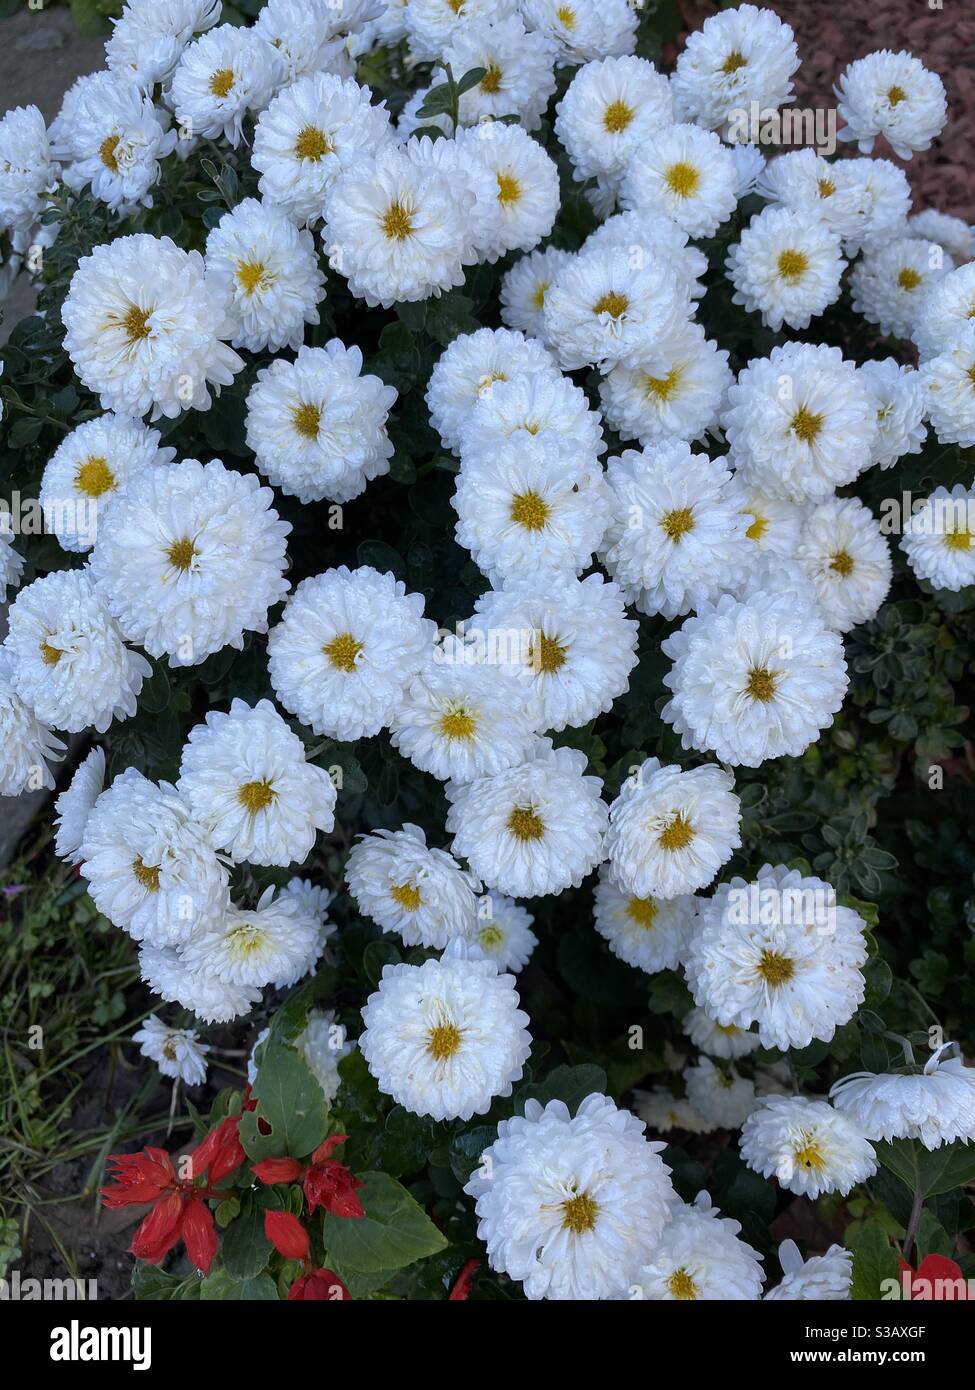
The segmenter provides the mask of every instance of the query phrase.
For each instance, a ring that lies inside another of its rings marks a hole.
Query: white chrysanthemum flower
[[[469,156],[469,152],[454,139],[434,139],[424,136],[408,140],[403,150],[418,168],[429,168],[446,179],[455,191],[464,189],[472,195],[473,201],[465,216],[465,241],[463,255],[464,264],[479,262],[490,256],[493,260],[500,222],[500,205],[498,201],[496,179],[484,163]]]
[[[431,373],[425,399],[430,413],[430,423],[438,432],[445,447],[458,452],[462,435],[478,399],[491,392],[496,383],[509,381],[519,376],[543,372],[557,379],[558,373],[552,357],[539,342],[509,329],[480,328],[473,333],[458,335],[441,355]]]
[[[594,463],[606,449],[599,413],[591,409],[584,391],[557,372],[539,371],[521,374],[507,381],[495,383],[491,389],[479,396],[461,429],[459,447],[462,459],[478,462],[492,456],[506,440],[519,445],[528,435],[552,443],[564,454],[572,454]]]
[[[785,324],[792,328],[804,328],[838,298],[844,266],[839,237],[822,221],[784,207],[768,207],[753,218],[738,242],[730,247],[726,263],[727,274],[735,288],[732,300],[751,312],[760,311],[763,323],[777,332]]]
[[[844,71],[834,89],[838,98],[837,112],[846,125],[839,132],[841,140],[856,141],[862,154],[869,155],[878,136],[884,136],[897,156],[909,161],[914,151],[926,150],[944,127],[947,117],[946,93],[941,79],[907,51],[893,52],[884,48],[851,62]]]
[[[67,746],[47,728],[15,692],[12,677],[15,664],[9,651],[0,645],[0,796],[11,797],[42,788],[54,788],[55,780],[47,763],[62,761]]]
[[[13,545],[14,527],[11,512],[0,509],[0,605],[4,602],[7,589],[17,587],[24,568],[24,558]]]
[[[403,583],[366,565],[352,571],[342,566],[301,581],[268,638],[268,668],[272,684],[282,705],[316,733],[346,741],[372,736],[388,725],[403,694],[431,651],[436,625],[423,617],[424,597],[408,592]]]
[[[94,587],[87,569],[52,571],[21,590],[8,611],[9,629],[3,645],[13,659],[11,682],[16,693],[43,723],[74,734],[90,726],[103,734],[115,718],[129,718],[135,713],[141,687],[153,670],[144,657],[126,647],[119,625]]]
[[[170,128],[169,113],[158,110],[134,82],[103,70],[81,81],[73,92],[69,122],[59,119],[53,153],[65,164],[64,182],[75,191],[90,185],[92,196],[123,215],[140,205],[153,206],[152,190],[161,176],[160,161],[176,149],[178,134]]]
[[[769,357],[751,361],[728,392],[728,407],[720,420],[728,439],[731,459],[743,484],[791,501],[822,500],[865,470],[872,462],[878,428],[873,400],[854,363],[844,359],[840,348],[794,342],[773,348]]]
[[[556,85],[554,70],[555,47],[543,33],[527,31],[519,16],[497,14],[490,16],[491,22],[466,22],[455,27],[449,45],[442,53],[443,61],[450,64],[452,72],[459,77],[474,69],[484,68],[485,74],[479,83],[461,94],[459,101],[460,124],[467,126],[486,120],[516,115],[525,130],[537,130]],[[462,6],[465,17],[468,9],[466,1]]]
[[[160,947],[146,944],[139,951],[139,963],[142,978],[164,1001],[178,1003],[206,1023],[224,1023],[246,1014],[260,998],[260,990],[250,985],[232,982],[213,971],[187,966],[179,950],[172,947]]]
[[[576,178],[581,181],[594,176],[620,173],[639,150],[647,136],[674,121],[673,101],[668,80],[647,59],[625,56],[588,63],[578,70],[556,109],[555,132],[571,158]]]
[[[689,244],[688,233],[664,213],[643,210],[616,213],[596,228],[584,241],[581,251],[620,249],[625,251],[634,265],[638,266],[650,260],[663,266],[680,296],[695,299],[701,298],[706,292],[702,280],[708,268],[707,258],[699,249]]]
[[[688,320],[692,304],[678,283],[676,287],[665,263],[634,257],[621,247],[598,247],[584,250],[561,269],[544,299],[543,334],[566,371],[594,365],[604,372],[619,364],[637,367],[661,340],[665,341]]]
[[[360,910],[378,924],[384,932],[398,932],[406,945],[443,949],[454,939],[472,937],[476,920],[476,895],[480,887],[476,879],[462,868],[448,851],[427,847],[424,832],[414,824],[406,824],[399,831],[378,830],[360,837],[347,858],[346,875],[349,889]]]
[[[397,704],[391,723],[391,744],[420,769],[442,779],[462,783],[503,771],[532,757],[539,714],[534,691],[518,669],[489,660],[489,653],[478,651],[472,646],[449,636],[432,649],[423,666]]]
[[[517,973],[524,968],[538,943],[537,938],[531,928],[534,919],[527,909],[502,894],[488,892],[477,900],[477,921],[468,947],[471,958],[491,960],[499,972]]]
[[[338,174],[377,152],[390,142],[389,116],[384,103],[372,105],[370,88],[330,73],[310,72],[282,90],[259,116],[255,128],[251,163],[260,172],[259,189],[264,200],[278,206],[299,225],[315,225],[323,215],[326,190]]]
[[[340,1061],[354,1050],[356,1043],[347,1039],[345,1027],[338,1022],[333,1010],[311,1009],[304,1028],[291,1044],[306,1063],[322,1090],[327,1105],[331,1105],[342,1083],[338,1068]]]
[[[420,300],[464,283],[464,265],[472,262],[467,221],[475,200],[472,190],[460,188],[432,164],[417,160],[396,146],[385,146],[371,157],[356,161],[332,180],[325,192],[325,225],[323,237],[331,265],[348,279],[351,292],[372,306]]]
[[[747,1166],[767,1178],[774,1176],[785,1190],[813,1199],[831,1191],[844,1195],[876,1172],[878,1164],[873,1148],[856,1124],[825,1102],[796,1096],[771,1096],[755,1109],[745,1122],[740,1140],[741,1155]]]
[[[482,649],[525,674],[540,704],[539,730],[556,730],[580,726],[609,709],[616,698],[628,689],[630,672],[636,664],[637,622],[627,616],[620,587],[595,573],[580,581],[570,574],[547,577],[543,585],[534,575],[510,582],[500,591],[488,592],[476,601],[474,618],[466,625],[467,634],[482,644]]]
[[[677,765],[662,766],[658,758],[650,757],[624,781],[619,795],[611,805],[605,847],[612,875],[622,889],[639,897],[665,900],[706,888],[740,844],[740,805],[731,775],[712,763],[684,771]]]
[[[882,244],[893,237],[905,235],[906,221],[912,202],[910,186],[903,170],[888,160],[873,158],[859,157],[831,165],[834,170],[843,169],[844,184],[847,179],[855,190],[861,206],[862,227],[856,232],[844,237],[844,253],[851,257],[861,247]]]
[[[758,1102],[753,1081],[740,1076],[733,1066],[716,1067],[709,1057],[701,1056],[695,1064],[686,1068],[683,1074],[688,1100],[693,1108],[707,1124],[715,1128],[736,1130],[741,1127]]]
[[[715,598],[748,562],[747,517],[743,514],[724,458],[712,461],[704,454],[694,454],[686,442],[668,439],[639,453],[631,449],[609,462],[607,474],[615,509],[600,552],[607,569],[622,589],[625,601],[649,615],[660,613],[671,620]]]
[[[533,575],[544,581],[551,574],[575,575],[588,567],[609,523],[612,499],[601,464],[559,449],[550,439],[529,437],[522,442],[510,439],[501,443],[494,454],[476,463],[468,452],[457,478],[453,504],[458,516],[456,539],[497,586]]]
[[[560,205],[559,182],[557,166],[541,145],[520,126],[493,120],[464,128],[457,133],[456,142],[463,155],[483,166],[495,180],[498,217],[495,229],[495,242],[481,253],[487,260],[494,261],[501,255],[514,250],[530,251],[552,231]]]
[[[126,0],[121,17],[112,21],[114,30],[104,46],[108,68],[122,78],[134,80],[142,90],[149,91],[158,83],[168,85],[182,53],[195,34],[209,29],[219,21],[221,7],[220,0]]]
[[[259,989],[271,984],[274,988],[289,988],[313,969],[322,949],[318,919],[295,894],[277,893],[272,885],[265,890],[254,909],[244,909],[232,904],[220,920],[195,933],[181,948],[182,962],[192,973],[213,974],[228,985]]]
[[[637,439],[643,448],[671,439],[698,441],[715,428],[728,391],[734,379],[728,365],[728,353],[706,338],[704,329],[697,322],[686,322],[670,333],[663,335],[635,367],[616,365],[599,383],[601,405],[607,421],[624,439]]]
[[[286,87],[302,77],[313,73],[331,72],[347,78],[353,75],[354,63],[345,39],[345,33],[359,18],[360,5],[349,0],[339,5],[333,0],[268,0],[259,11],[255,25],[255,33],[274,49],[283,61],[285,73],[280,85]]]
[[[829,626],[840,632],[845,632],[876,615],[890,588],[892,569],[889,545],[871,511],[857,499],[835,497],[808,507],[802,519],[800,540],[794,556],[811,581],[822,616]]]
[[[488,24],[502,21],[518,13],[518,0],[465,0],[458,6],[451,0],[408,0],[402,17],[412,58],[424,61],[440,60],[453,41],[471,30],[480,31]],[[459,79],[468,68],[454,68],[454,76]]]
[[[804,1261],[794,1241],[786,1240],[779,1245],[778,1258],[783,1271],[782,1282],[764,1294],[764,1301],[849,1301],[851,1294],[853,1253],[838,1245],[832,1245],[824,1255],[809,1257]]]
[[[909,234],[917,236],[924,240],[937,242],[958,265],[975,258],[975,229],[962,219],[933,209],[927,209],[910,217],[907,224]]]
[[[939,486],[905,521],[900,544],[917,578],[929,581],[935,589],[957,591],[975,583],[975,487],[966,490],[962,484],[957,484],[950,490]]]
[[[812,606],[799,602],[795,593],[772,595],[759,592],[740,603],[727,595],[689,620],[661,644],[661,650],[675,662],[663,682],[673,693],[661,716],[681,735],[683,747],[712,752],[723,762],[758,767],[768,758],[800,755],[833,720],[849,684],[841,637],[827,628]]]
[[[277,358],[259,372],[246,401],[246,439],[260,469],[274,486],[306,503],[328,499],[342,504],[362,494],[368,482],[387,473],[394,450],[386,428],[389,412],[397,398],[397,391],[374,375],[362,374],[362,353],[358,346],[347,348],[337,339],[331,339],[322,347],[299,347],[296,361]]]
[[[662,899],[625,892],[617,885],[608,866],[604,864],[600,867],[599,880],[595,888],[593,909],[595,929],[606,939],[613,954],[629,965],[651,974],[664,970],[674,970],[680,965],[687,949],[696,918],[697,902],[691,895]]]
[[[53,156],[43,115],[35,104],[8,110],[0,121],[0,226],[26,235],[30,232],[43,209],[45,195],[56,188],[59,169]]]
[[[638,1089],[633,1091],[633,1108],[652,1134],[665,1134],[676,1128],[692,1134],[708,1133],[716,1127],[697,1114],[690,1102],[683,1098],[675,1098],[671,1092],[662,1087],[656,1087],[648,1093]]]
[[[867,957],[866,924],[855,911],[837,903],[835,891],[823,881],[782,866],[764,865],[753,883],[737,877],[719,886],[712,898],[699,903],[698,928],[690,947],[685,971],[696,1002],[717,1022],[747,1028],[756,1022],[763,1047],[805,1048],[814,1039],[831,1041],[836,1028],[849,1021],[864,998],[863,966]]]
[[[533,759],[495,775],[464,784],[447,783],[446,794],[451,803],[445,827],[454,836],[453,851],[464,858],[487,887],[514,897],[531,897],[558,893],[571,886],[577,887],[602,858],[608,809],[600,796],[602,779],[586,775],[587,759],[581,751],[565,747],[554,750],[548,740],[539,739]]]
[[[224,296],[233,323],[232,346],[256,352],[286,348],[298,351],[303,341],[305,324],[319,324],[318,304],[325,296],[325,278],[318,265],[318,258],[311,232],[298,229],[283,210],[249,197],[236,205],[209,234],[206,245],[206,273],[208,281]]]
[[[582,1102],[573,1118],[563,1101],[550,1101],[544,1108],[534,1098],[527,1101],[523,1115],[499,1122],[497,1139],[487,1148],[464,1191],[477,1200],[478,1237],[486,1243],[490,1267],[522,1282],[527,1299],[590,1300],[626,1296],[644,1262],[651,1257],[677,1201],[666,1166],[659,1156],[664,1144],[645,1140],[645,1125],[628,1111],[619,1110],[607,1097],[593,1093]]]
[[[832,1088],[830,1096],[836,1108],[855,1123],[869,1140],[875,1142],[902,1139],[919,1140],[928,1151],[959,1141],[966,1144],[975,1141],[975,1068],[968,1068],[957,1052],[957,1044],[945,1043],[936,1050],[920,1072],[856,1073],[841,1078]]]
[[[151,409],[153,421],[161,415],[174,418],[187,409],[208,409],[212,400],[208,386],[229,386],[244,363],[225,341],[234,330],[220,291],[205,278],[203,256],[182,250],[170,239],[135,233],[95,247],[91,255],[80,259],[61,310],[66,331],[63,344],[83,385],[101,397],[103,408],[139,418]]]
[[[405,964],[384,967],[378,990],[370,995],[361,1012],[365,1028],[359,1039],[360,1050],[380,1089],[412,1113],[440,1120],[465,1119],[488,1112],[495,1097],[510,1096],[513,1083],[522,1076],[532,1041],[525,1027],[530,1018],[520,1008],[513,975],[499,974],[493,962],[474,958],[452,946],[441,960],[428,960],[420,966]]]
[[[805,507],[781,499],[766,496],[756,489],[745,487],[735,475],[732,480],[732,490],[748,525],[745,535],[749,542],[750,563],[745,576],[746,580],[767,561],[771,570],[780,572],[788,565],[794,570],[793,558],[800,538]],[[741,586],[736,586],[731,591],[741,596]]]
[[[544,33],[556,43],[560,64],[573,66],[607,57],[616,57],[632,54],[635,47],[638,17],[626,0],[601,0],[599,5],[559,0],[521,0],[522,12],[529,27]]]
[[[67,434],[45,467],[39,495],[47,526],[52,530],[65,550],[79,552],[89,551],[95,543],[98,526],[105,526],[114,503],[129,481],[151,468],[170,463],[176,449],[160,446],[159,432],[132,418],[108,413],[77,426]]]
[[[499,291],[502,321],[511,329],[518,330],[532,338],[543,338],[543,311],[547,293],[558,273],[571,259],[572,253],[553,247],[549,247],[520,257],[501,279]]]
[[[625,206],[638,212],[663,213],[669,216],[692,237],[710,237],[733,213],[737,205],[737,171],[733,155],[714,133],[689,124],[676,124],[648,134],[635,154],[623,178],[622,197]]]
[[[908,338],[912,336],[918,316],[927,294],[954,266],[938,244],[904,236],[865,250],[851,270],[850,281],[853,308],[869,322],[878,325],[883,334]]]
[[[739,1238],[740,1222],[720,1216],[719,1208],[712,1207],[708,1193],[702,1192],[692,1205],[682,1204],[676,1209],[649,1261],[639,1271],[634,1287],[639,1289],[639,1299],[655,1301],[752,1301],[760,1298],[763,1279],[761,1255]]]
[[[820,221],[841,240],[856,239],[866,228],[866,203],[859,178],[854,171],[858,161],[828,161],[810,147],[788,152],[768,161],[757,181],[757,190],[762,197],[801,216],[807,226],[811,217]]]
[[[878,434],[875,445],[873,462],[886,471],[903,456],[920,452],[927,432],[925,420],[925,396],[919,372],[890,358],[871,360],[859,365],[858,374],[872,395],[877,411]]]
[[[229,908],[228,875],[205,832],[191,815],[188,805],[172,785],[152,783],[130,766],[99,796],[88,818],[79,852],[91,896],[100,912],[135,939],[158,947],[185,943],[196,933],[219,924]]]
[[[60,794],[55,803],[56,817],[55,849],[58,856],[72,864],[81,863],[80,849],[89,815],[104,786],[106,758],[103,749],[96,746],[78,766],[68,787]]]
[[[245,116],[263,111],[285,79],[285,64],[278,52],[266,42],[257,29],[223,24],[203,35],[184,50],[174,73],[168,97],[182,130],[207,139],[222,138],[235,147],[241,143]]]
[[[975,261],[958,267],[939,277],[927,277],[923,295],[919,297],[913,321],[912,335],[917,346],[922,360],[935,356],[949,348],[975,317]],[[930,248],[936,243],[919,240],[918,245]],[[950,266],[950,259],[945,255],[945,263]]]
[[[939,442],[959,444],[964,448],[975,446],[975,323],[970,323],[960,330],[942,352],[922,363],[919,373],[925,396],[926,413]]]
[[[132,1036],[132,1041],[140,1043],[140,1054],[155,1062],[161,1075],[192,1086],[201,1085],[206,1081],[207,1067],[206,1055],[210,1050],[208,1045],[199,1043],[199,1034],[194,1030],[171,1027],[153,1013]]]
[[[246,631],[265,630],[268,610],[285,596],[290,583],[283,575],[287,560],[285,539],[291,527],[272,510],[273,492],[260,486],[254,474],[236,474],[215,458],[205,465],[190,459],[162,468],[152,468],[131,481],[113,507],[112,524],[97,539],[90,564],[96,588],[117,619],[127,640],[139,643],[154,657],[168,656],[171,667],[194,665],[228,644],[241,650]]]
[[[697,1048],[715,1058],[733,1060],[748,1055],[761,1046],[758,1035],[734,1025],[721,1025],[709,1016],[704,1009],[696,1007],[691,1009],[682,1022],[683,1030]]]
[[[253,708],[235,697],[228,712],[210,710],[204,723],[191,728],[182,755],[177,789],[185,796],[197,821],[207,829],[215,846],[227,852],[233,861],[264,865],[284,865],[304,862],[313,847],[318,829],[327,832],[333,828],[336,790],[327,772],[305,761],[303,745],[268,700],[260,700]]]
[[[700,30],[691,33],[678,59],[672,82],[677,107],[683,116],[711,129],[748,117],[753,105],[760,111],[780,107],[789,100],[793,90],[792,76],[801,64],[791,27],[770,10],[745,4],[708,16]]]

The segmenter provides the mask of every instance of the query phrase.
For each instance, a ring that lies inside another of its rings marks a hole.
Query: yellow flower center
[[[406,912],[417,912],[423,903],[420,891],[416,886],[410,883],[395,885],[390,890],[390,895],[399,906]]]
[[[363,648],[363,643],[359,641],[349,632],[345,632],[338,635],[323,647],[323,652],[334,668],[350,674],[356,671],[356,658]]]
[[[665,176],[665,182],[671,193],[680,198],[687,198],[693,196],[698,190],[700,183],[700,173],[694,166],[684,161],[679,161],[667,169]]]
[[[678,851],[687,847],[696,835],[693,828],[685,818],[682,813],[678,813],[660,834],[658,842],[661,847],[668,851]]]
[[[102,142],[99,152],[102,163],[112,172],[118,172],[118,164],[116,153],[120,137],[116,135],[110,135]]]
[[[762,538],[769,524],[769,519],[757,513],[746,513],[754,518],[746,533],[747,537],[757,542]]]
[[[808,1170],[818,1171],[825,1167],[825,1158],[819,1146],[811,1134],[803,1134],[800,1139],[802,1146],[795,1151],[795,1160],[798,1165]]]
[[[901,268],[898,274],[898,284],[901,289],[907,292],[912,292],[918,288],[922,282],[922,276],[917,270],[910,266],[906,266]]]
[[[78,469],[75,478],[76,488],[86,496],[96,498],[115,488],[115,478],[104,457],[90,455]]]
[[[747,64],[747,60],[743,54],[737,50],[732,50],[727,56],[722,65],[722,72],[727,75],[731,75],[736,71]]]
[[[196,554],[195,546],[187,536],[171,543],[165,553],[170,565],[174,568],[183,572],[188,571]]]
[[[493,951],[498,949],[504,943],[504,934],[497,925],[491,924],[482,928],[478,935],[478,941],[484,949]]]
[[[388,207],[381,224],[382,230],[387,239],[401,241],[413,235],[414,228],[412,213],[397,200]]]
[[[544,306],[546,294],[550,286],[550,281],[539,281],[536,285],[535,289],[531,297],[530,305],[534,312],[540,313]]]
[[[907,93],[904,89],[897,85],[893,85],[887,92],[887,97],[888,101],[891,106],[896,106],[907,99]]]
[[[854,569],[854,562],[849,553],[844,550],[839,550],[832,555],[830,559],[830,568],[843,578],[849,577],[852,573]]]
[[[238,261],[236,268],[236,277],[246,296],[252,295],[256,289],[266,290],[273,281],[274,277],[269,273],[263,262],[257,261],[252,262]]]
[[[254,816],[273,802],[277,794],[269,780],[254,780],[241,785],[237,793],[237,799],[246,810],[250,816]]]
[[[762,951],[757,968],[757,972],[771,988],[777,988],[790,981],[795,973],[794,961],[777,952],[766,949]]]
[[[292,423],[295,430],[303,439],[317,440],[320,426],[321,412],[318,407],[310,403],[302,403],[291,408]]]
[[[569,6],[561,6],[556,11],[556,17],[564,27],[570,31],[574,29],[576,20],[574,10]]]
[[[143,309],[136,305],[131,305],[122,318],[121,324],[130,344],[149,337],[151,331],[148,325],[153,309]]]
[[[833,195],[836,191],[836,185],[830,178],[823,178],[818,181],[818,189],[819,195],[823,198],[827,198]]]
[[[668,1282],[668,1287],[675,1300],[682,1301],[691,1301],[698,1299],[698,1291],[696,1283],[690,1274],[683,1268],[679,1268],[671,1276]]]
[[[462,708],[445,713],[440,719],[439,726],[441,734],[449,740],[469,740],[473,738],[477,724],[476,718],[465,709]]]
[[[971,548],[972,540],[971,533],[963,528],[945,533],[944,544],[949,549],[961,552],[966,552]]]
[[[149,892],[159,892],[160,880],[160,871],[158,867],[145,865],[141,856],[137,856],[132,865],[133,872],[139,883]]]
[[[49,666],[56,666],[63,654],[61,650],[52,646],[45,640],[38,645],[41,652],[44,663]]]
[[[824,414],[811,412],[802,405],[793,417],[790,428],[799,439],[808,444],[814,443],[822,428],[824,420]]]
[[[234,71],[229,68],[224,68],[215,72],[211,77],[209,87],[211,94],[219,98],[227,97],[233,87],[235,78]]]
[[[510,519],[532,533],[540,531],[546,526],[550,512],[548,504],[533,489],[525,493],[515,495],[512,499],[510,510]]]
[[[775,694],[777,676],[765,667],[751,669],[749,673],[745,693],[754,700],[766,703],[772,700]]]
[[[297,158],[317,162],[327,154],[334,152],[334,147],[321,129],[307,124],[297,135],[294,146],[294,153]]]
[[[615,291],[608,291],[597,300],[593,307],[593,312],[596,316],[605,313],[618,320],[627,310],[630,300],[624,295]]]
[[[682,537],[693,530],[695,524],[693,510],[686,507],[667,512],[662,517],[659,524],[673,542],[679,543]]]
[[[487,94],[492,95],[497,94],[500,89],[503,76],[502,69],[493,63],[487,67],[484,78],[482,78],[480,85],[481,90]]]
[[[544,835],[544,824],[534,810],[529,807],[514,807],[508,816],[507,826],[512,835],[521,842],[539,841]]]
[[[677,392],[681,383],[684,372],[684,367],[675,363],[663,378],[654,378],[646,375],[643,382],[645,394],[659,404],[672,398]]]
[[[578,1236],[595,1228],[599,1209],[598,1203],[584,1191],[562,1202],[563,1228]]]
[[[607,105],[603,117],[603,123],[607,132],[611,134],[623,133],[632,122],[635,112],[625,101],[618,99]]]
[[[787,249],[779,255],[777,264],[779,274],[784,280],[795,283],[804,275],[809,266],[808,256],[803,252],[791,249]]]
[[[498,200],[504,206],[512,205],[520,199],[521,193],[521,186],[519,180],[510,173],[499,171],[497,175],[498,193]]]
[[[459,1051],[462,1040],[461,1030],[453,1023],[447,1022],[438,1025],[431,1029],[428,1035],[427,1050],[431,1057],[437,1061],[444,1061],[450,1059]]]
[[[652,898],[646,898],[630,897],[626,907],[626,914],[636,925],[645,930],[649,930],[653,928],[659,910],[656,901]]]
[[[551,674],[557,671],[564,665],[567,655],[567,649],[555,639],[542,632],[539,635],[537,647],[533,645],[529,652],[529,664],[542,673]]]

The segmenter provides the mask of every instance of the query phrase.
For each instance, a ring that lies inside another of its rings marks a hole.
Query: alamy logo
[[[151,1367],[151,1327],[83,1326],[75,1319],[68,1325],[52,1328],[50,1355],[51,1361],[86,1362],[131,1362],[134,1370],[141,1371]]]
[[[50,1278],[40,1279],[33,1277],[22,1278],[19,1270],[14,1269],[8,1278],[0,1278],[0,1301],[86,1301],[93,1302],[97,1300],[97,1279],[60,1278]]]

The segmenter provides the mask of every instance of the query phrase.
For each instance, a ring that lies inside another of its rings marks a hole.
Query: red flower
[[[129,1249],[136,1257],[151,1264],[159,1264],[180,1239],[184,1210],[183,1195],[176,1189],[160,1197],[138,1228]]]
[[[289,1289],[288,1301],[346,1301],[351,1299],[351,1295],[346,1287],[333,1271],[323,1268],[308,1271],[298,1278]]]
[[[913,1301],[967,1301],[975,1298],[975,1291],[970,1286],[957,1263],[941,1255],[929,1254],[915,1271],[902,1257],[899,1261],[899,1270],[902,1290],[905,1297]]]
[[[274,1247],[284,1258],[306,1262],[310,1256],[310,1247],[308,1234],[294,1215],[286,1211],[266,1210],[265,1215],[265,1234]]]
[[[130,1204],[143,1204],[157,1200],[164,1192],[176,1183],[176,1174],[169,1156],[165,1151],[157,1148],[146,1148],[142,1153],[130,1155],[111,1155],[107,1163],[114,1165],[115,1171],[112,1175],[114,1186],[110,1184],[101,1189],[104,1206],[113,1209]]]
[[[448,1297],[448,1301],[466,1301],[469,1296],[473,1277],[477,1269],[481,1265],[481,1260],[475,1258],[468,1261],[462,1268]]]
[[[313,1154],[307,1166],[292,1158],[272,1158],[253,1165],[253,1171],[260,1181],[269,1184],[295,1181],[303,1177],[303,1189],[311,1214],[320,1206],[334,1215],[343,1218],[362,1218],[365,1213],[360,1201],[355,1195],[355,1190],[363,1185],[347,1167],[330,1156],[333,1150],[347,1139],[347,1135],[334,1135],[325,1140]]]
[[[214,1187],[236,1170],[244,1161],[246,1156],[239,1139],[240,1116],[227,1116],[212,1132],[210,1132],[190,1155],[191,1172],[195,1177],[209,1171],[209,1184]]]

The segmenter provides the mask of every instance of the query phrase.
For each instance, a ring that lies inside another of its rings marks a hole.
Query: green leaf
[[[519,1108],[523,1113],[525,1100],[535,1099],[544,1106],[551,1100],[561,1100],[573,1115],[584,1099],[592,1093],[605,1094],[607,1082],[606,1073],[601,1067],[593,1064],[584,1064],[576,1066],[562,1065],[554,1069],[543,1081],[530,1083],[518,1089],[516,1096]]]
[[[357,1193],[366,1213],[364,1218],[343,1219],[326,1212],[324,1223],[324,1240],[329,1257],[341,1267],[367,1274],[402,1268],[446,1248],[447,1241],[416,1201],[399,1182],[383,1172],[368,1172],[361,1175],[363,1184]]]
[[[476,86],[480,84],[487,75],[487,69],[482,67],[476,67],[467,71],[457,82],[457,91],[458,95],[462,95]]]
[[[268,1274],[261,1274],[255,1277],[242,1280],[234,1280],[224,1268],[215,1271],[202,1281],[200,1295],[202,1301],[280,1301],[274,1282]]]
[[[851,1296],[853,1300],[878,1300],[883,1293],[882,1284],[884,1280],[897,1278],[897,1255],[883,1226],[876,1219],[855,1224],[847,1234],[848,1246],[853,1252],[853,1273]]]
[[[924,1199],[962,1187],[975,1179],[975,1144],[955,1142],[932,1151],[924,1148],[919,1141],[911,1139],[899,1139],[889,1143],[879,1142],[874,1145],[878,1159],[886,1168],[897,1176],[912,1193],[920,1189]]]
[[[271,1251],[271,1246],[264,1233],[264,1209],[248,1197],[239,1216],[228,1226],[221,1243],[222,1266],[233,1280],[246,1280],[257,1276],[267,1264]]]
[[[137,1261],[132,1272],[131,1285],[134,1298],[139,1301],[181,1301],[188,1297],[195,1297],[200,1285],[199,1277],[195,1273],[189,1276],[167,1273],[158,1267]]]
[[[269,1036],[263,1047],[261,1061],[252,1091],[258,1107],[243,1114],[240,1127],[241,1144],[254,1162],[272,1156],[306,1157],[323,1141],[326,1132],[328,1111],[321,1087],[302,1058],[286,1043]],[[261,1121],[270,1133],[261,1133]]]

